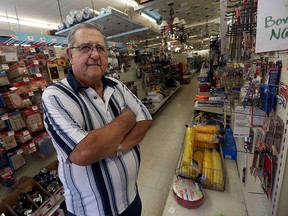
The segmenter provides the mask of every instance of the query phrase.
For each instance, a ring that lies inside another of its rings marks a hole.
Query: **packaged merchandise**
[[[34,111],[32,108],[28,108],[23,111],[22,110],[22,115],[23,115],[26,126],[29,132],[31,133],[44,129],[44,127],[41,116],[40,112],[37,110]]]
[[[48,134],[47,132],[43,132],[43,133],[35,137],[34,138],[33,140],[37,146],[37,148],[39,152],[42,157],[45,157],[49,155],[55,151],[54,147],[52,143],[51,138]]]
[[[12,46],[1,46],[0,51],[5,55],[1,56],[0,57],[0,64],[8,63],[12,62],[16,62],[18,61],[17,50],[16,52],[16,47]]]
[[[22,144],[27,142],[28,141],[32,139],[32,137],[28,130],[23,130],[21,131],[20,131],[16,133],[14,134],[16,135],[14,135],[17,142],[18,143],[22,143]]]
[[[8,150],[13,148],[17,146],[17,143],[13,133],[5,131],[1,131],[0,134],[0,136],[1,142],[5,150]]]
[[[26,127],[26,125],[23,118],[20,110],[16,110],[8,114],[8,118],[9,119],[5,120],[6,126],[9,130],[18,131]]]
[[[27,94],[29,91],[29,87],[28,83],[24,82],[18,82],[11,84],[11,88],[10,89],[14,90],[12,91],[20,95],[25,94]]]
[[[20,147],[20,149],[16,149],[10,152],[8,152],[8,156],[10,165],[14,171],[25,165],[26,162],[24,157],[23,155],[23,151]]]
[[[27,68],[24,66],[19,66],[18,64],[6,70],[6,72],[7,76],[10,81],[13,80],[13,79],[25,74],[29,73],[28,72]]]
[[[12,110],[13,109],[23,108],[24,106],[22,99],[19,94],[18,94],[14,92],[6,92],[2,94],[2,95],[4,99],[8,109]]]
[[[32,91],[36,91],[45,89],[47,87],[47,83],[45,79],[41,77],[32,77],[34,78],[30,78],[30,90]]]
[[[9,84],[10,83],[6,73],[5,71],[1,71],[0,74],[0,86],[4,86]]]

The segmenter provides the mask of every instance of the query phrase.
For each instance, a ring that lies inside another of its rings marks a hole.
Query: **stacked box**
[[[13,148],[17,146],[17,143],[15,138],[14,135],[10,134],[10,132],[5,131],[1,131],[0,133],[1,143],[2,143],[5,150],[8,150]]]
[[[24,110],[22,114],[23,114],[24,120],[26,124],[28,131],[31,133],[38,131],[43,129],[44,127],[41,116],[40,112],[36,110],[35,112],[32,108],[27,108],[29,109]]]

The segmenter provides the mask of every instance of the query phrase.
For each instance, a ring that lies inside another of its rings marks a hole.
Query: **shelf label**
[[[7,64],[2,64],[2,69],[5,70],[9,69],[9,65]]]
[[[39,65],[39,61],[37,60],[33,60],[33,64],[35,65]]]
[[[30,82],[29,77],[24,77],[23,80],[25,82]]]
[[[30,96],[34,96],[34,92],[33,91],[29,91],[31,92],[28,92],[29,97]]]
[[[29,131],[28,130],[24,130],[23,133],[24,137],[25,136],[29,135]]]
[[[18,149],[16,153],[18,155],[23,153],[23,149]]]
[[[8,134],[8,136],[12,136],[16,133],[14,131],[10,131],[6,134]]]
[[[9,119],[8,113],[5,113],[5,114],[1,116],[1,120],[4,121]]]
[[[11,91],[13,91],[17,90],[17,87],[13,87],[9,88]]]
[[[30,48],[31,53],[32,52],[36,52],[35,48]]]
[[[33,36],[27,36],[28,40],[30,41],[34,41],[34,40]]]
[[[44,54],[48,55],[49,54],[48,50],[44,50]]]
[[[40,38],[40,41],[43,43],[47,42],[46,41],[46,39],[44,38]]]
[[[0,56],[4,56],[5,55],[5,51],[4,50],[0,50]]]
[[[33,111],[37,111],[38,109],[38,107],[34,105],[34,106],[31,107]]]
[[[29,143],[29,146],[30,148],[35,147],[35,143],[34,142],[30,142],[32,143]]]
[[[11,38],[15,40],[18,40],[18,37],[16,35],[12,34],[11,33]]]
[[[39,73],[34,74],[37,76],[35,77],[42,77],[42,75],[43,74]]]

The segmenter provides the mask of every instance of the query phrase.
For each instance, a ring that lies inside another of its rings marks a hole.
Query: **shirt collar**
[[[83,89],[87,89],[86,88],[81,86],[80,82],[76,79],[73,73],[72,69],[71,67],[68,71],[67,76],[67,80],[69,84],[73,89],[75,92],[79,92]],[[117,84],[116,82],[112,80],[107,78],[108,77],[103,76],[102,79],[103,89],[104,89],[108,86],[114,88]]]

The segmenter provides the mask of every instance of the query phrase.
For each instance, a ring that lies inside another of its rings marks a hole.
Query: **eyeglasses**
[[[80,49],[78,50],[82,53],[86,53],[85,54],[93,51],[94,48],[96,48],[97,52],[101,55],[106,54],[106,48],[103,46],[99,44],[94,45],[92,44],[86,43],[88,44],[84,43],[86,44],[80,44],[79,46],[71,47],[69,48],[73,49],[75,48]]]

